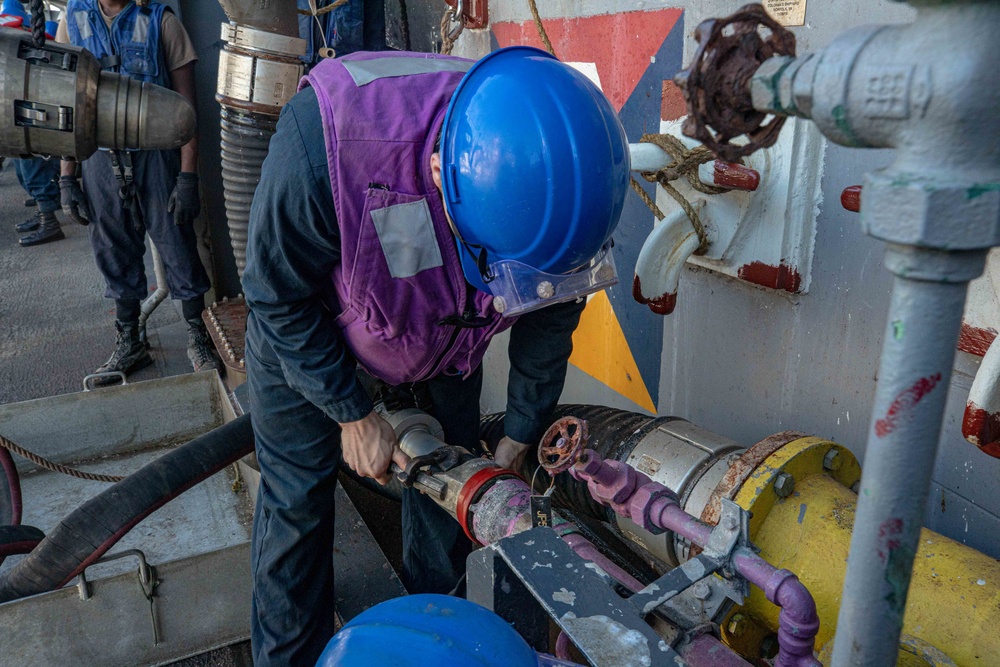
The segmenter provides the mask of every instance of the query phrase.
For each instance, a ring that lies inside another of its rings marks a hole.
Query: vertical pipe
[[[855,522],[849,554],[832,663],[834,667],[895,665],[913,562],[925,513],[925,508],[962,317],[968,282],[982,273],[986,251],[946,252],[889,244],[886,254],[886,266],[895,276],[878,377],[878,384],[865,456]]]
[[[145,344],[147,340],[147,331],[146,326],[148,319],[152,313],[166,297],[168,293],[165,270],[161,256],[154,242],[150,238],[149,243],[152,256],[156,289],[152,294],[142,301],[140,308],[139,322],[140,340]]]

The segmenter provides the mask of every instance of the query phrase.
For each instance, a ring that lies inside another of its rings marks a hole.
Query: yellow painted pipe
[[[788,444],[763,463],[746,481],[735,498],[740,505],[754,512],[751,528],[752,539],[768,562],[796,573],[816,599],[821,624],[816,646],[819,650],[834,637],[857,498],[848,487],[855,475],[856,459],[839,446],[816,438],[805,438]],[[924,528],[916,558],[904,622],[904,633],[934,646],[962,667],[1000,665],[1000,633],[997,628],[1000,617],[1000,562]],[[744,607],[736,613],[774,632],[778,626],[778,608],[766,600],[762,592],[754,588]],[[794,492],[783,499],[774,492],[773,482],[783,471],[794,476]],[[842,458],[836,470],[824,470],[823,457],[834,447]],[[738,633],[753,638],[754,631]],[[744,643],[732,636],[733,644]]]

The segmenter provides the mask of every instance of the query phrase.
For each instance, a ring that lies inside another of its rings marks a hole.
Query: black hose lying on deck
[[[101,557],[134,526],[165,503],[253,451],[254,441],[249,415],[244,415],[163,455],[85,503],[60,522],[23,560],[9,570],[0,574],[0,602],[6,602],[60,588]]]

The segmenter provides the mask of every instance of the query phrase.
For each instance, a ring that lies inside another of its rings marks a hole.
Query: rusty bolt
[[[777,477],[774,483],[774,490],[777,495],[782,498],[790,496],[794,489],[794,478],[789,473],[780,473]]]
[[[727,632],[734,637],[738,637],[742,635],[746,629],[748,622],[743,614],[736,613],[732,616],[727,626]]]
[[[839,451],[835,448],[831,448],[824,457],[823,466],[825,470],[832,471],[836,471],[840,469],[842,462]]]
[[[702,601],[706,601],[711,597],[712,593],[711,587],[703,581],[695,584],[693,588],[693,594],[695,598]]]

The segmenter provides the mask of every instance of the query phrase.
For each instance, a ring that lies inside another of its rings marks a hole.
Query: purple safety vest
[[[419,381],[443,374],[467,374],[479,366],[492,336],[512,325],[515,318],[503,318],[492,306],[493,297],[470,287],[464,278],[455,241],[445,217],[442,198],[431,177],[430,159],[450,98],[472,61],[431,54],[383,52],[354,54],[320,63],[299,84],[314,87],[322,116],[333,199],[340,231],[341,261],[331,276],[342,311],[336,319],[348,346],[367,371],[391,384]],[[476,319],[479,327],[455,326],[455,318]]]

